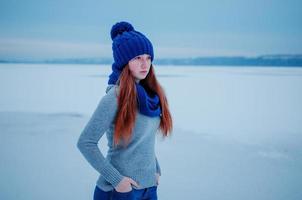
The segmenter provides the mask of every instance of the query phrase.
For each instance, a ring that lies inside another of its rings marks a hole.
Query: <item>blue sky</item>
[[[87,57],[112,57],[110,32],[111,26],[118,21],[130,21],[138,31],[143,32],[153,43],[156,57],[184,57],[207,56],[227,56],[236,55],[253,56],[265,54],[302,54],[302,11],[302,0],[255,0],[251,1],[245,0],[190,0],[182,1],[162,0],[144,1],[90,0],[86,1],[72,0],[51,0],[26,0],[22,1],[10,0],[0,0],[0,58],[38,58]]]

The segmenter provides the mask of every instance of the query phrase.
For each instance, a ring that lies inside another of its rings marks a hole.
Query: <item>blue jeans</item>
[[[157,186],[155,186],[143,189],[137,189],[131,188],[133,189],[129,192],[124,193],[118,192],[114,189],[110,191],[106,192],[96,186],[94,192],[94,200],[157,200]]]

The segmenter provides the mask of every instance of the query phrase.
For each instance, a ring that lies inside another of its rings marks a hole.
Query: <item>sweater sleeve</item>
[[[161,177],[161,170],[157,157],[156,158],[156,171]]]
[[[115,187],[117,186],[119,182],[124,178],[115,167],[109,162],[105,158],[98,147],[98,142],[100,139],[109,128],[115,117],[117,110],[117,100],[115,92],[115,88],[112,88],[100,101],[90,119],[81,133],[77,143],[78,148],[85,158],[95,170],[96,170],[110,183]]]

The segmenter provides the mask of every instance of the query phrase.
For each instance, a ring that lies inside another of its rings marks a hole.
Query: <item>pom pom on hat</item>
[[[111,39],[113,40],[117,35],[121,34],[126,31],[128,32],[130,31],[134,31],[134,29],[132,25],[130,23],[126,22],[120,22],[116,23],[115,25],[113,25],[110,33],[111,35]]]
[[[123,21],[117,23],[112,26],[110,34],[112,41],[112,46],[114,62],[112,65],[112,72],[109,78],[108,84],[115,84],[118,79],[121,72],[126,64],[133,58],[139,55],[146,54],[151,55],[151,63],[154,57],[153,48],[151,41],[143,34],[135,30],[133,26],[128,22]]]

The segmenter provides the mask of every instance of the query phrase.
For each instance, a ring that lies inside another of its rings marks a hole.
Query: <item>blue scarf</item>
[[[141,114],[152,117],[162,116],[161,115],[160,101],[157,94],[152,94],[147,92],[143,86],[137,83],[135,83],[137,92],[138,107]]]
[[[137,94],[138,107],[141,114],[152,117],[162,116],[161,115],[160,101],[157,94],[152,94],[147,92],[143,86],[135,82]],[[120,76],[121,70],[120,70],[115,67],[115,62],[112,66],[113,71],[112,72],[109,77],[108,85],[109,84],[116,84],[117,81],[119,76]]]

